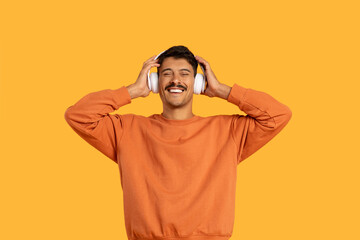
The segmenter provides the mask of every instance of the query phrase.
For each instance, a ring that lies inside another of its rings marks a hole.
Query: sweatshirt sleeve
[[[73,105],[67,108],[64,115],[65,119],[72,129],[83,139],[108,157],[117,163],[117,144],[120,140],[124,131],[124,116],[117,114],[109,114],[124,105],[131,103],[131,97],[126,87],[124,86],[116,90],[108,89],[90,93],[86,95]]]
[[[234,83],[227,100],[227,101],[237,105],[239,109],[247,114],[246,116],[237,114],[234,113],[231,126],[232,136],[238,148],[237,151],[237,164],[244,160],[254,153],[268,142],[280,132],[287,124],[291,118],[292,113],[288,106],[281,103],[265,92],[259,91],[249,88],[245,88]]]

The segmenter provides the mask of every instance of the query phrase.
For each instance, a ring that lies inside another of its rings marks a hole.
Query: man
[[[195,57],[185,46],[173,46],[166,51],[157,59],[153,56],[145,62],[135,83],[114,90],[108,89],[88,94],[66,110],[65,119],[74,131],[90,144],[118,164],[123,192],[125,221],[127,235],[130,240],[159,239],[204,240],[228,240],[232,234],[234,219],[237,165],[262,147],[281,131],[290,120],[292,113],[289,107],[279,102],[268,94],[235,84],[231,87],[218,81],[208,62],[199,56]],[[205,117],[193,115],[192,107],[194,80],[198,63],[204,65],[207,86],[203,94],[210,97],[218,97],[236,105],[248,115],[220,115]],[[163,112],[146,117],[133,114],[109,114],[124,105],[132,102],[135,98],[148,96],[150,92],[147,83],[147,73],[153,67],[158,67],[159,85],[159,94],[163,104]],[[180,93],[169,92],[174,88],[185,90]]]

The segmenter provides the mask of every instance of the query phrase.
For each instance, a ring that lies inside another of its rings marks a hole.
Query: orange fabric
[[[66,110],[65,119],[74,131],[86,141],[118,164],[123,192],[125,223],[128,239],[133,240],[165,239],[169,240],[228,240],[232,235],[235,213],[235,200],[237,165],[266,144],[284,128],[292,116],[291,110],[268,94],[234,84],[228,97],[227,101],[236,105],[248,115],[218,115],[206,117],[197,116],[184,120],[171,120],[158,113],[147,117],[133,114],[109,114],[124,105],[131,103],[131,98],[125,86],[115,90],[108,89],[88,94]]]

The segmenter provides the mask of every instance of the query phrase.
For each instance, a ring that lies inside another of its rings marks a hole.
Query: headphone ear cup
[[[154,93],[158,93],[158,74],[155,72],[154,72],[150,74],[150,77],[148,83],[149,89]]]
[[[151,76],[150,74],[150,70],[149,68],[148,75],[148,87],[153,93],[157,93],[159,92],[158,87],[158,74],[156,73],[151,73]],[[162,53],[166,51],[165,49],[164,51],[163,51],[154,58],[155,61]]]
[[[203,74],[199,73],[197,73],[195,78],[194,85],[194,92],[195,94],[199,94],[203,92],[204,92],[205,84],[205,78]]]

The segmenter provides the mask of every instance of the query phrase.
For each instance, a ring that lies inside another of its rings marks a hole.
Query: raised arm
[[[65,119],[72,129],[87,142],[117,163],[117,146],[120,141],[126,127],[125,115],[113,114],[109,114],[124,105],[131,103],[132,99],[139,97],[145,97],[149,95],[150,90],[147,85],[147,73],[151,67],[158,66],[157,60],[154,60],[155,56],[153,56],[143,63],[143,65],[136,82],[128,86],[124,86],[115,90],[107,89],[100,91],[87,94],[76,103],[65,110]]]
[[[86,95],[73,105],[67,108],[64,116],[66,121],[75,132],[86,141],[111,159],[115,162],[117,162],[116,149],[117,144],[120,140],[124,130],[124,125],[123,116],[118,114],[109,114],[122,106],[131,103],[131,97],[127,88],[124,86],[115,90],[107,89],[96,92],[90,93]]]
[[[221,90],[218,91],[223,93],[222,98],[238,106],[240,110],[246,113],[247,115],[234,114],[231,129],[235,143],[238,147],[237,160],[238,164],[254,153],[278,134],[287,124],[291,118],[292,113],[289,107],[278,101],[267,93],[249,88],[245,88],[235,83],[232,88],[223,84],[222,84]]]
[[[246,113],[246,116],[237,114],[234,114],[231,125],[232,136],[238,148],[237,157],[237,162],[238,164],[254,153],[268,142],[282,130],[287,124],[291,118],[292,113],[288,106],[281,103],[267,93],[248,88],[241,87],[237,83],[230,87],[225,84],[220,83],[217,79],[208,62],[200,56],[196,56],[197,61],[204,66],[206,78],[208,84],[206,90],[201,94],[211,97],[220,97],[238,106],[240,110]]]

